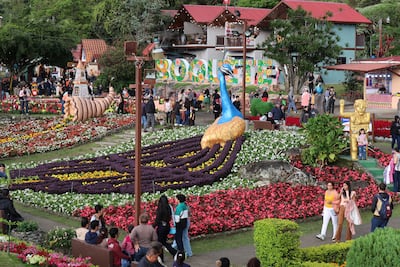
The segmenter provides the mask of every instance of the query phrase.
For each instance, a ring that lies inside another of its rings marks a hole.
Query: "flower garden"
[[[142,210],[146,210],[153,221],[156,208],[156,201],[162,193],[171,197],[171,204],[175,205],[173,197],[179,192],[187,195],[187,202],[191,209],[191,220],[190,235],[194,237],[252,227],[256,220],[270,218],[301,220],[321,214],[323,203],[324,189],[316,185],[292,185],[288,183],[279,183],[266,186],[257,186],[255,181],[239,175],[239,169],[249,163],[264,160],[282,160],[289,161],[286,151],[306,145],[305,136],[299,131],[249,131],[242,137],[228,143],[223,147],[215,146],[211,149],[200,149],[200,139],[206,127],[196,126],[160,130],[142,135]],[[107,224],[116,226],[126,230],[130,224],[134,224],[135,214],[133,202],[135,153],[133,138],[132,141],[74,158],[68,158],[37,163],[15,164],[8,166],[11,178],[10,188],[14,199],[25,204],[72,216],[90,216],[94,211],[94,205],[100,203],[106,207],[105,217]],[[5,157],[50,151],[91,141],[123,128],[132,127],[133,119],[130,115],[117,116],[110,114],[104,117],[92,119],[84,123],[67,122],[55,117],[30,121],[22,121],[7,125],[0,135],[1,157]],[[317,185],[332,180],[338,188],[344,181],[350,181],[354,184],[357,195],[357,204],[361,208],[371,205],[371,195],[377,192],[377,186],[372,176],[358,170],[335,166],[320,168],[304,166],[300,161],[290,163],[316,179]],[[87,259],[74,259],[17,242],[12,242],[10,250],[25,262],[31,264],[46,264],[50,266],[92,266]],[[382,166],[387,165],[391,156],[378,150],[370,155],[376,158]],[[389,123],[382,121],[379,136],[386,137]],[[6,251],[8,244],[0,242],[0,250]]]
[[[304,135],[296,131],[248,131],[243,138],[239,138],[222,148],[217,146],[210,149],[200,149],[200,137],[206,128],[197,126],[162,130],[144,135],[142,139],[143,154],[142,159],[142,209],[148,211],[152,217],[156,208],[156,201],[162,193],[171,197],[180,192],[188,196],[188,200],[192,213],[191,235],[196,236],[233,230],[252,226],[255,220],[266,218],[283,218],[296,220],[318,215],[322,212],[323,194],[324,190],[318,186],[292,185],[288,183],[281,183],[259,187],[252,181],[238,175],[239,169],[248,163],[262,160],[275,159],[288,160],[285,150],[305,145]],[[88,154],[84,157],[43,163],[10,166],[12,181],[11,186],[13,198],[23,203],[61,213],[76,216],[87,216],[92,213],[95,204],[100,203],[106,207],[106,223],[126,229],[129,224],[133,224],[135,216],[133,203],[134,175],[134,145],[133,141],[113,147],[100,152]],[[302,165],[300,161],[291,163],[313,177],[319,182],[333,181],[338,186],[345,181],[363,185],[356,188],[358,206],[362,208],[371,204],[370,196],[378,191],[376,184],[370,175],[348,168],[333,166],[318,168]],[[118,122],[114,117],[112,123],[104,118],[89,121],[87,126],[73,125],[70,131],[84,128],[83,133],[94,129],[98,122],[103,126],[109,123],[117,128],[131,123],[128,119]],[[42,130],[54,127],[54,133],[60,128],[69,129],[60,125],[60,120],[42,122],[51,127],[38,126],[32,127],[15,126],[21,136],[28,136],[33,128]],[[375,154],[383,164],[389,158],[379,151]],[[68,143],[78,135],[86,136],[82,133],[64,137],[64,142]],[[56,147],[51,142],[57,142],[56,138],[46,138],[48,147]],[[106,129],[116,129],[110,126]]]
[[[9,121],[2,124],[2,130],[0,133],[0,158],[5,158],[9,157],[27,155],[35,153],[41,153],[65,148],[95,140],[103,137],[113,131],[133,125],[134,120],[132,115],[123,115],[118,116],[110,114],[99,118],[94,118],[85,122],[77,123],[63,120],[62,117],[54,117],[42,119],[38,119],[22,120],[14,122]]]

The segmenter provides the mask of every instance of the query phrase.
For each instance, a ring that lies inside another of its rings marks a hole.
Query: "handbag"
[[[362,220],[358,209],[356,205],[354,205],[354,206],[350,213],[350,217],[352,218],[354,225],[360,225],[362,224]]]

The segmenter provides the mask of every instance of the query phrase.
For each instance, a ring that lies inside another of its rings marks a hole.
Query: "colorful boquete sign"
[[[227,83],[233,85],[242,85],[243,69],[243,60],[239,59],[212,60],[194,59],[190,61],[182,58],[178,58],[173,60],[169,59],[160,59],[155,61],[155,67],[157,72],[156,77],[157,82],[178,82],[211,83],[218,83],[217,71],[221,65],[225,63],[230,64],[233,68],[234,77],[227,77]],[[266,86],[277,85],[280,73],[278,66],[275,61],[270,59],[258,60],[247,59],[246,64],[246,85]]]

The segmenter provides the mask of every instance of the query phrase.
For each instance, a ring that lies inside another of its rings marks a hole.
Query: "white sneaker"
[[[324,239],[325,241],[325,236],[324,236],[320,234],[316,235],[316,237],[317,238],[323,241]]]

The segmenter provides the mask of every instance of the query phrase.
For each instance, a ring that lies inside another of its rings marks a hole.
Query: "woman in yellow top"
[[[325,240],[328,225],[330,220],[332,220],[333,232],[332,236],[333,234],[332,241],[334,238],[336,233],[338,222],[337,216],[334,210],[333,205],[334,201],[338,199],[338,194],[336,190],[334,189],[333,184],[332,182],[328,182],[327,185],[327,189],[325,192],[324,200],[323,215],[322,213],[323,219],[323,223],[320,234],[316,235],[317,238],[321,240]]]

